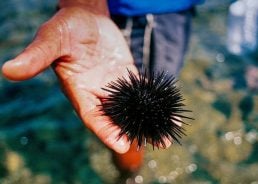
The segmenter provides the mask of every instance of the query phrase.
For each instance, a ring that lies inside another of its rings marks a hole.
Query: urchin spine
[[[174,140],[180,144],[179,140],[185,133],[184,128],[178,124],[186,124],[182,119],[193,119],[181,113],[190,112],[189,110],[184,109],[185,105],[182,101],[184,100],[178,87],[176,87],[176,81],[174,77],[166,75],[164,72],[160,73],[153,73],[149,75],[145,72],[142,74],[136,75],[130,71],[128,71],[129,75],[129,81],[124,78],[120,78],[108,84],[106,88],[102,88],[109,93],[109,96],[103,99],[102,108],[104,115],[109,116],[113,123],[121,128],[119,136],[126,134],[132,143],[136,138],[139,147],[146,143],[146,139],[154,146],[159,147],[160,143],[164,147],[166,146],[164,139]]]

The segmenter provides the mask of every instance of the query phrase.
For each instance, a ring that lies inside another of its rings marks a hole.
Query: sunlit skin
[[[75,2],[70,4],[65,1],[60,1],[60,10],[48,21],[41,26],[31,44],[15,58],[5,63],[1,69],[5,77],[11,80],[18,81],[29,79],[44,71],[48,67],[52,66],[61,84],[63,91],[71,102],[77,113],[87,127],[106,145],[118,153],[124,153],[129,150],[130,144],[125,134],[118,141],[117,137],[120,131],[120,128],[112,124],[108,117],[101,115],[99,111],[99,107],[102,98],[108,94],[100,88],[105,87],[108,82],[115,80],[119,77],[128,75],[127,69],[137,73],[137,71],[133,63],[133,59],[126,43],[123,37],[118,29],[109,18],[106,4],[102,2],[95,7],[90,0],[83,6],[82,1],[77,4]],[[166,147],[170,146],[170,141],[166,139]]]

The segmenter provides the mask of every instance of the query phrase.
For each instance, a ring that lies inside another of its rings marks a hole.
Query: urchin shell
[[[129,81],[124,78],[120,78],[108,84],[104,90],[109,92],[109,96],[103,99],[102,108],[104,115],[109,116],[113,123],[119,126],[121,129],[119,136],[126,134],[131,142],[137,139],[138,143],[138,146],[141,147],[143,143],[149,142],[154,146],[152,147],[161,145],[165,147],[164,139],[174,140],[180,144],[179,139],[186,133],[183,127],[178,124],[184,123],[182,119],[187,118],[192,119],[182,114],[182,113],[190,111],[184,109],[183,98],[178,87],[174,84],[176,83],[174,76],[167,76],[164,72],[149,75],[145,72],[138,77],[129,70]]]

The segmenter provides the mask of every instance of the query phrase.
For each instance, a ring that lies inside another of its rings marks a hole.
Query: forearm
[[[82,7],[90,11],[95,13],[104,15],[109,16],[109,12],[107,2],[107,0],[59,0],[59,8],[62,8],[76,6]]]

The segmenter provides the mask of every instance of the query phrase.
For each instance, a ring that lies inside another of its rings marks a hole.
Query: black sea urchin
[[[147,75],[146,72],[138,77],[129,70],[129,81],[124,78],[119,78],[117,81],[109,83],[104,90],[110,93],[108,97],[103,100],[102,109],[105,115],[109,116],[113,122],[121,128],[120,136],[126,134],[131,142],[136,139],[139,147],[148,140],[153,146],[159,146],[160,144],[165,147],[164,139],[174,140],[179,143],[179,139],[183,135],[185,135],[184,130],[180,124],[183,123],[182,118],[190,118],[181,114],[184,112],[190,112],[182,108],[186,105],[182,104],[183,99],[179,89],[175,85],[175,78],[171,76],[167,76],[164,72],[155,74]]]

